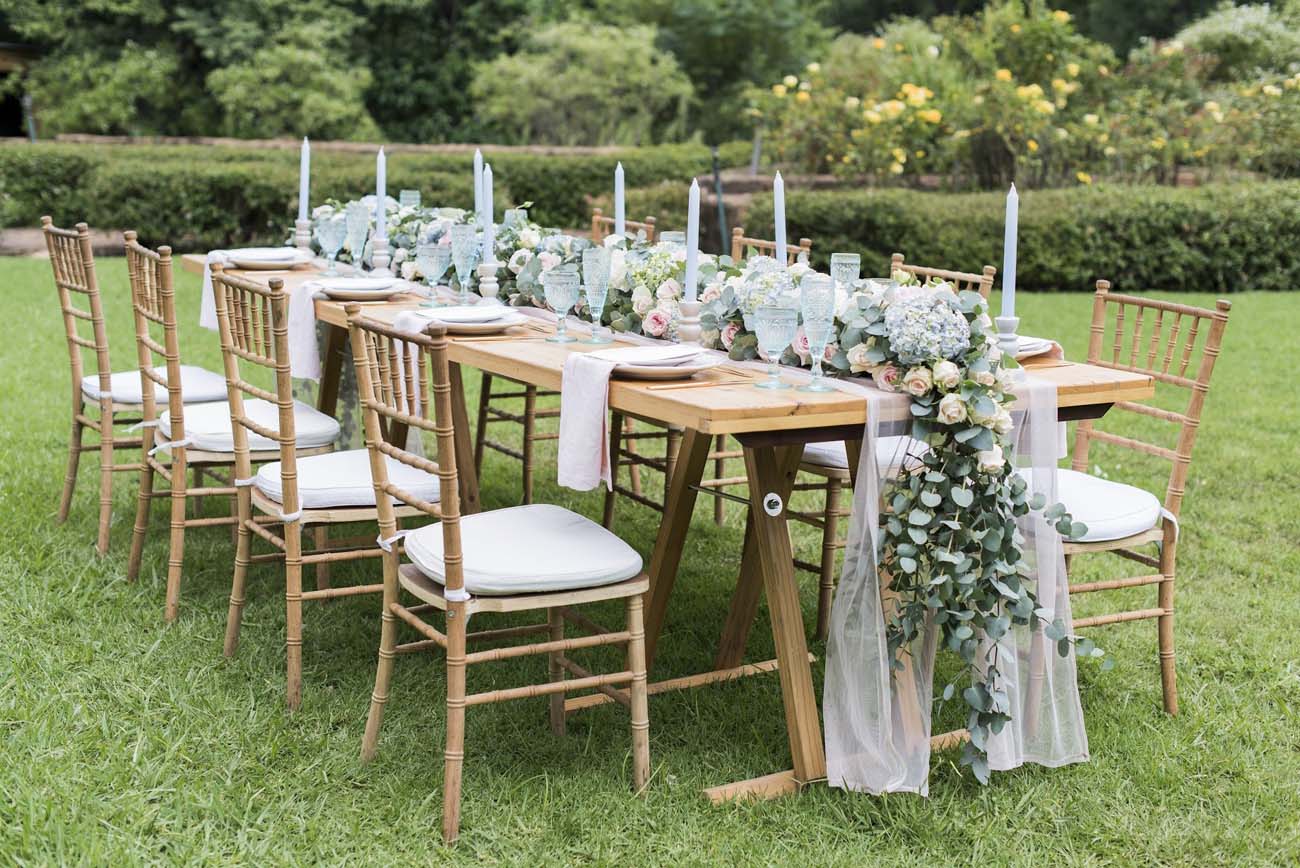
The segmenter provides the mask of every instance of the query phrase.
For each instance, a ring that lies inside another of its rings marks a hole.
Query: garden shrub
[[[1300,255],[1292,239],[1300,236],[1299,182],[1285,181],[1192,188],[1103,186],[1021,192],[1017,284],[1024,290],[1090,292],[1098,278],[1109,279],[1117,290],[1138,293],[1154,290],[1228,293],[1249,290],[1294,290],[1300,283]],[[883,274],[891,254],[899,251],[916,264],[970,271],[989,265],[1001,268],[1005,199],[1001,193],[954,194],[893,190],[786,192],[789,237],[809,236],[814,242],[814,264],[824,269],[834,251],[861,252],[864,274]],[[771,198],[756,198],[746,220],[755,227],[772,224]]]

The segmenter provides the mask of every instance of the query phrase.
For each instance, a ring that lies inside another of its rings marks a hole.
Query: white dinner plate
[[[386,299],[405,291],[399,281],[393,277],[335,277],[323,278],[316,282],[320,290],[331,299],[345,301],[372,301]]]
[[[1054,342],[1048,339],[1025,336],[1019,336],[1015,358],[1019,360],[1039,355],[1051,351],[1054,347]]]
[[[676,365],[654,364],[647,365],[623,363],[617,364],[612,373],[616,377],[626,379],[653,380],[673,380],[690,378],[695,374],[713,368],[726,360],[709,353],[701,353],[696,351],[694,355]]]
[[[245,270],[266,270],[292,268],[296,265],[308,262],[313,258],[309,252],[289,247],[265,247],[263,248],[246,248],[228,251],[227,258],[234,267]]]
[[[591,354],[593,357],[616,362],[621,366],[650,367],[661,367],[678,366],[692,361],[700,354],[696,347],[673,345],[646,345],[644,346],[626,346],[597,351]]]
[[[475,324],[492,322],[507,316],[508,310],[504,305],[463,305],[437,308],[430,312],[431,317],[446,324]]]
[[[420,308],[412,311],[419,316],[444,325],[450,335],[488,335],[503,332],[512,327],[528,322],[529,318],[521,314],[510,311],[502,307],[503,312],[498,318],[480,322],[452,322],[442,319],[443,312],[452,308]]]

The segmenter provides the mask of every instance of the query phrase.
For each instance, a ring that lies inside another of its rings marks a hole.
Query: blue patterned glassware
[[[853,253],[832,253],[830,267],[831,276],[836,285],[844,287],[847,291],[852,292],[853,288],[860,276],[861,270],[861,255]]]
[[[398,200],[400,208],[418,208],[421,204],[421,191],[413,189],[404,189],[399,192]]]
[[[834,325],[836,294],[835,281],[829,276],[817,273],[807,273],[800,283],[801,308],[804,332],[809,344],[809,352],[812,362],[812,380],[799,388],[804,391],[817,392],[833,391],[833,387],[825,382],[822,367],[824,353],[830,340]]]
[[[576,270],[557,267],[542,274],[541,278],[547,303],[557,316],[556,334],[545,339],[550,342],[563,343],[574,342],[576,339],[566,333],[568,310],[576,303],[579,294],[580,278]]]
[[[604,247],[592,247],[584,250],[582,254],[582,272],[592,323],[591,335],[585,343],[596,344],[612,343],[612,338],[601,324],[604,308],[606,304],[611,273],[611,254],[609,249]]]
[[[346,229],[346,247],[350,253],[352,264],[358,269],[363,268],[366,244],[369,237],[371,228],[372,210],[359,201],[355,201],[348,204],[345,211]]]
[[[417,245],[415,259],[417,268],[424,279],[429,291],[429,295],[426,301],[422,306],[431,308],[435,304],[434,300],[437,286],[445,274],[450,264],[451,254],[449,247],[435,242],[424,242]]]
[[[317,221],[315,228],[315,238],[322,252],[328,260],[327,276],[334,276],[338,273],[336,259],[338,254],[346,239],[347,231],[346,215],[338,213],[334,213]]]
[[[458,286],[458,304],[464,306],[471,305],[470,288],[470,281],[478,247],[476,228],[469,224],[456,224],[451,227],[451,255],[456,274]]]
[[[798,311],[787,307],[775,305],[762,305],[754,311],[753,317],[758,344],[768,362],[769,379],[756,384],[756,388],[771,389],[785,389],[791,388],[780,380],[780,359],[782,354],[791,344],[796,334],[798,326]]]

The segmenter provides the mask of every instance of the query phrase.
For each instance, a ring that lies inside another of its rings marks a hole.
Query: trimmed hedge
[[[11,143],[0,145],[0,226],[35,226],[42,214],[50,214],[62,225],[83,220],[102,228],[135,228],[152,243],[170,242],[177,250],[198,250],[248,243],[279,243],[289,234],[296,209],[297,152],[291,149],[241,148],[209,146],[42,144]],[[590,215],[589,198],[609,191],[616,162],[622,161],[631,187],[687,178],[711,169],[710,151],[699,145],[674,145],[575,155],[553,155],[485,149],[485,157],[493,164],[497,206],[532,202],[531,216],[542,224],[576,229],[587,225]],[[389,190],[420,189],[426,202],[462,207],[472,206],[471,154],[398,153],[389,156],[388,173]],[[319,150],[313,154],[313,200],[357,198],[373,190],[373,155]],[[749,145],[738,143],[722,148],[723,162],[747,160]]]
[[[1247,290],[1295,290],[1300,281],[1300,207],[1300,182],[1282,181],[1191,188],[1106,186],[1022,192],[1020,203],[1017,286],[1028,291],[1093,291],[1095,279],[1108,278],[1117,290],[1137,293],[1154,290],[1228,293]],[[949,194],[893,190],[787,193],[788,236],[813,238],[815,263],[825,268],[833,251],[860,252],[864,259],[864,272],[876,273],[894,252],[903,252],[911,263],[976,272],[987,263],[1001,268],[1005,199],[1001,194]],[[746,217],[747,226],[771,225],[771,197],[757,198]]]

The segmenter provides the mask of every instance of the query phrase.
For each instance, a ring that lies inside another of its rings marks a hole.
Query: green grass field
[[[157,504],[140,582],[124,581],[136,479],[118,475],[110,556],[94,555],[96,459],[87,455],[70,522],[54,524],[69,424],[67,354],[47,262],[17,258],[0,262],[0,322],[7,323],[0,345],[0,514],[4,519],[0,596],[0,863],[125,865],[145,863],[272,864],[316,863],[661,864],[1278,864],[1300,860],[1300,548],[1300,452],[1291,440],[1300,417],[1290,352],[1300,328],[1300,295],[1240,295],[1235,304],[1182,511],[1177,627],[1182,716],[1161,713],[1154,621],[1106,628],[1093,634],[1118,664],[1110,673],[1083,665],[1081,683],[1093,759],[1058,771],[1031,767],[996,776],[988,788],[957,770],[955,751],[934,756],[930,798],[856,796],[818,786],[795,798],[711,808],[700,789],[790,767],[776,676],[660,696],[651,700],[652,784],[643,800],[631,796],[627,716],[609,705],[574,717],[563,740],[549,734],[545,699],[478,707],[469,712],[462,839],[452,851],[439,844],[442,674],[440,657],[399,659],[378,761],[363,767],[357,758],[376,660],[379,603],[372,597],[309,605],[306,615],[304,704],[295,716],[284,711],[283,583],[273,566],[254,568],[238,657],[221,657],[233,548],[224,528],[190,532],[180,620],[166,628],[162,621],[166,506]],[[709,662],[737,568],[744,516],[731,506],[726,528],[714,527],[706,503],[697,516],[660,652],[658,678],[695,671]],[[1060,339],[1073,359],[1082,356],[1092,302],[1079,295],[1021,297],[1022,330]],[[110,310],[116,370],[134,365],[124,261],[107,259],[98,267]],[[216,337],[197,328],[198,280],[185,273],[179,279],[186,360],[220,369]],[[518,496],[517,465],[491,458],[483,477],[486,506],[510,506]],[[511,686],[545,672],[541,660],[476,667],[470,685]],[[658,515],[622,505],[618,530],[644,554],[652,547]],[[599,497],[558,489],[549,462],[539,474],[540,497],[598,517]],[[1104,473],[1164,491],[1154,466],[1113,455],[1097,457]],[[751,638],[750,659],[773,656],[765,622]],[[1079,563],[1083,577],[1115,575],[1113,563],[1097,558]],[[335,584],[360,578],[373,567],[335,568]],[[806,576],[803,599],[809,623],[815,610],[813,582]],[[1106,600],[1082,600],[1075,613],[1098,613]],[[1208,295],[1178,299],[1208,305]],[[596,613],[614,623],[617,609]]]

